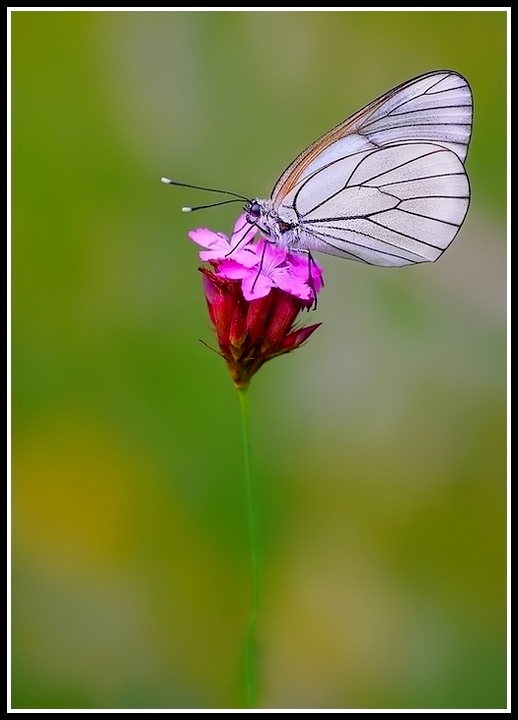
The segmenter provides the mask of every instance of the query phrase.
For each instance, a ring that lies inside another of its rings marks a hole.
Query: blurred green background
[[[184,216],[179,207],[206,201],[206,194],[160,185],[162,175],[266,198],[279,173],[307,144],[355,110],[402,81],[432,69],[452,68],[468,77],[476,97],[474,135],[467,163],[474,196],[466,223],[450,249],[436,264],[393,271],[323,257],[327,285],[310,320],[324,323],[304,349],[267,365],[252,382],[250,394],[255,472],[259,484],[264,584],[259,622],[262,708],[503,708],[506,703],[506,458],[505,454],[506,400],[506,13],[500,12],[12,12],[12,511],[13,549],[12,705],[16,708],[198,708],[243,707],[241,655],[249,602],[248,535],[237,398],[223,362],[198,341],[213,343],[201,288],[196,248],[185,235],[197,225],[230,232],[237,212],[234,206]]]

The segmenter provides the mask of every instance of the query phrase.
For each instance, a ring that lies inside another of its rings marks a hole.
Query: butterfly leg
[[[265,255],[267,244],[268,243],[264,243],[258,270],[252,286],[252,292],[254,292],[257,281],[261,274],[263,266]]]
[[[242,228],[240,228],[237,232],[232,234],[231,242],[235,234],[238,234],[242,230],[244,231],[242,236],[237,242],[224,257],[228,257],[232,255],[241,245],[246,239],[249,231],[249,225],[257,227],[257,222],[249,223],[245,223]]]
[[[317,307],[317,292],[315,282],[312,271],[312,265],[317,266],[312,256],[311,251],[307,250],[308,266],[308,278],[307,283],[310,288],[312,292],[312,297],[311,304],[307,307],[308,311],[311,310],[315,310]]]

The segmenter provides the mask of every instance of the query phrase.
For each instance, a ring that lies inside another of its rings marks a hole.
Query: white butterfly
[[[380,266],[392,267],[437,260],[454,239],[466,215],[470,199],[469,183],[464,166],[472,129],[472,93],[466,80],[456,72],[444,70],[427,73],[403,83],[369,104],[331,130],[304,150],[283,173],[273,188],[270,199],[248,201],[245,207],[248,220],[259,228],[270,242],[292,251],[317,251]]]

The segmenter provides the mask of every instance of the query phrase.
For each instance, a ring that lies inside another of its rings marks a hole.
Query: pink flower
[[[307,340],[321,323],[298,328],[294,324],[300,311],[312,307],[323,284],[322,271],[312,258],[306,255],[290,253],[261,238],[257,244],[252,243],[258,228],[246,222],[246,218],[243,214],[237,221],[230,241],[224,234],[201,228],[188,233],[192,240],[206,249],[199,253],[200,259],[211,262],[212,270],[200,268],[204,278],[204,288],[209,313],[217,338],[221,355],[225,359],[236,387],[246,387],[257,370],[268,360],[296,349]]]

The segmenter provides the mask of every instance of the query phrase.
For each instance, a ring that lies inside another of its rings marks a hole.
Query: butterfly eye
[[[258,202],[254,200],[249,202],[246,207],[245,210],[250,217],[255,220],[259,219],[261,215],[261,207]]]

